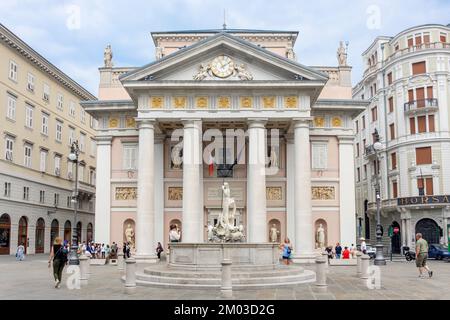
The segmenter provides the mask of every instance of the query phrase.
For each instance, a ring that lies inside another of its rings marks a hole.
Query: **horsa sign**
[[[397,201],[397,205],[400,206],[414,205],[429,204],[449,204],[450,202],[450,195],[442,195],[438,196],[420,196],[412,197],[398,198]]]

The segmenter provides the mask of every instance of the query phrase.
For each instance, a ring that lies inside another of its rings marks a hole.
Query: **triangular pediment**
[[[123,82],[146,81],[237,81],[284,81],[288,80],[317,81],[325,83],[328,79],[326,75],[289,59],[280,56],[240,38],[224,33],[220,33],[176,52],[124,75],[119,79]]]

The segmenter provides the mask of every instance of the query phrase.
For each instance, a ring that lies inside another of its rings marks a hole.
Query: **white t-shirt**
[[[180,233],[177,232],[176,229],[174,229],[169,232],[169,237],[170,241],[177,240],[177,242],[180,238]]]
[[[367,249],[365,241],[361,242],[361,251],[363,251]]]

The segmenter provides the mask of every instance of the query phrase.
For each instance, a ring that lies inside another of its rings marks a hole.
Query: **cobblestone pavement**
[[[63,278],[63,284],[60,289],[55,289],[51,269],[47,268],[48,255],[27,256],[26,260],[19,262],[12,256],[0,256],[0,299],[121,299],[162,299],[169,300],[173,299],[200,300],[220,299],[219,290],[202,290],[168,289],[145,287],[137,287],[133,293],[126,293],[123,284],[120,279],[121,273],[116,266],[107,265],[103,266],[91,266],[91,272],[89,283],[78,290],[69,290],[64,282],[68,275],[64,273]],[[300,285],[290,288],[265,289],[257,290],[234,290],[234,299],[244,300],[251,299],[283,300],[300,299],[304,300],[365,299],[371,300],[378,299],[450,299],[450,262],[431,260],[428,265],[434,270],[434,277],[420,280],[414,262],[390,262],[385,266],[381,267],[381,289],[367,289],[365,281],[356,277],[356,266],[332,266],[328,275],[328,288],[326,292],[318,292],[313,284]]]

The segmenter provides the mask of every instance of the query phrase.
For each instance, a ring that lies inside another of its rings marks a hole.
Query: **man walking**
[[[428,251],[428,244],[426,240],[422,238],[422,234],[421,233],[417,233],[415,237],[416,239],[416,265],[419,270],[419,277],[421,278],[425,277],[423,275],[424,269],[427,270],[428,274],[430,278],[432,277],[433,273],[427,265]]]

